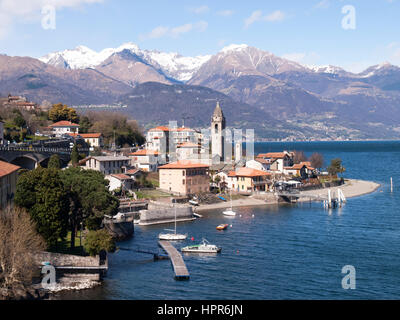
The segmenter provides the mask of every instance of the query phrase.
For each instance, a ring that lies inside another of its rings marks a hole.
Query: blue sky
[[[116,47],[126,42],[134,42],[144,49],[179,52],[184,55],[214,54],[227,45],[244,43],[306,64],[319,65],[329,64],[341,66],[352,71],[360,71],[368,66],[387,61],[400,66],[400,0],[284,0],[276,1],[262,0],[237,1],[215,0],[145,0],[0,0],[0,52],[10,55],[39,57],[50,52],[73,48],[79,45],[84,45],[96,51],[109,47]],[[56,29],[43,29],[41,21],[43,17],[41,11],[44,5],[53,5],[56,10]],[[356,20],[355,29],[343,29],[341,20],[347,15],[342,13],[342,8],[348,4],[354,7]]]

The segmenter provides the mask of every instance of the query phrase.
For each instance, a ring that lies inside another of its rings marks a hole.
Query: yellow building
[[[160,189],[170,192],[182,195],[195,194],[205,192],[209,192],[210,185],[209,172],[209,166],[207,165],[197,163],[193,163],[189,161],[178,161],[159,167],[159,171]]]
[[[12,204],[15,194],[18,175],[18,171],[20,167],[0,160],[0,208],[3,209],[8,205]]]
[[[238,169],[234,171],[229,172],[228,177],[233,178],[232,186],[232,190],[249,193],[260,191],[266,191],[268,188],[268,184],[267,177],[271,175],[271,173],[251,168],[244,167]]]

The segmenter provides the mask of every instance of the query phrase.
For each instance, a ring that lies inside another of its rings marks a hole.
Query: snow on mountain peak
[[[241,51],[246,49],[250,47],[249,46],[245,44],[232,44],[230,45],[225,47],[219,52],[226,53],[234,51]]]
[[[188,81],[196,71],[207,61],[212,57],[210,55],[191,57],[186,57],[174,52],[169,53],[152,50],[141,50],[136,44],[131,42],[127,42],[116,48],[107,48],[97,52],[83,45],[78,46],[74,49],[51,53],[38,59],[44,62],[59,67],[75,69],[94,68],[102,63],[114,54],[127,50],[133,53],[162,71],[168,76],[181,81]]]

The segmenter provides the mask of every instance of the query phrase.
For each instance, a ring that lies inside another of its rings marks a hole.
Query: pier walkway
[[[175,279],[180,280],[188,280],[190,276],[186,266],[183,259],[181,255],[173,245],[168,241],[159,241],[159,244],[163,249],[169,256],[171,260],[172,265],[174,269],[175,275]]]

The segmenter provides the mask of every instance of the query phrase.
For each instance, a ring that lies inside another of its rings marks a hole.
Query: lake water
[[[168,260],[153,262],[151,256],[122,250],[110,256],[110,269],[102,287],[79,292],[64,294],[59,298],[78,299],[396,299],[400,298],[400,142],[301,142],[295,143],[256,143],[255,153],[286,150],[303,150],[308,156],[313,152],[322,153],[327,165],[332,158],[340,157],[346,169],[345,177],[376,181],[382,185],[377,192],[349,200],[343,208],[329,211],[323,208],[322,203],[237,208],[238,216],[234,218],[224,217],[219,209],[204,213],[204,217],[194,222],[178,224],[178,232],[187,233],[198,242],[203,237],[223,248],[221,255],[204,257],[184,255],[184,259],[191,275],[190,281],[174,281],[171,264]],[[140,246],[157,250],[157,236],[166,226],[135,227],[135,238],[118,245],[125,248]],[[346,290],[342,288],[342,268],[346,265],[353,265],[356,270],[356,290]],[[224,232],[214,229],[220,223],[227,223],[233,226]],[[395,183],[394,192],[390,193],[390,176]],[[193,242],[189,240],[181,244],[176,244],[178,248]]]

